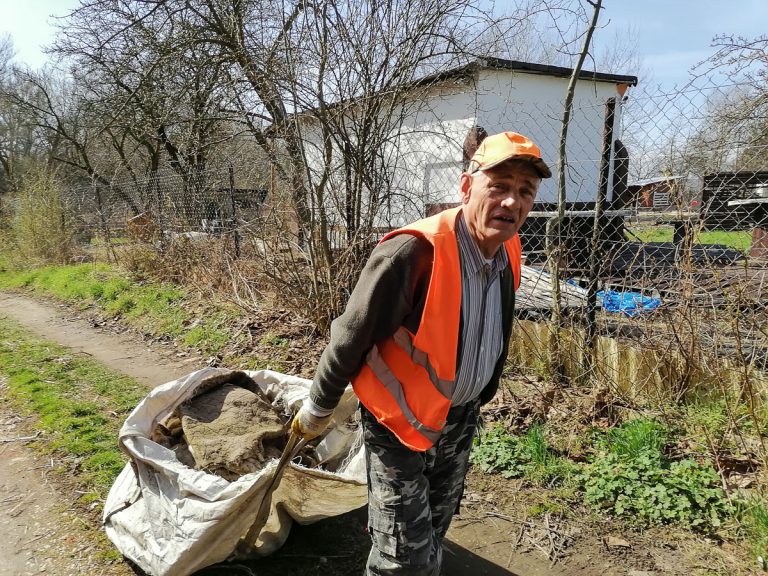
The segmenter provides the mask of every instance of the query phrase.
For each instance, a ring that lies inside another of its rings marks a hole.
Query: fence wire
[[[576,100],[565,156],[566,219],[547,242],[547,225],[557,213],[557,177],[543,183],[536,206],[520,232],[526,264],[517,304],[518,325],[510,353],[515,365],[525,369],[549,371],[572,382],[604,385],[630,397],[660,395],[682,397],[704,389],[751,397],[763,393],[768,359],[768,129],[763,96],[750,87],[736,84],[716,86],[702,80],[681,90],[663,93],[633,86],[624,95],[611,90]],[[329,266],[335,272],[354,245],[369,247],[387,231],[456,203],[463,159],[485,132],[509,129],[526,134],[539,144],[550,165],[555,168],[563,102],[559,99],[520,103],[500,91],[493,106],[478,95],[472,115],[459,121],[446,121],[439,113],[449,96],[440,96],[408,126],[396,126],[388,148],[381,150],[376,191],[362,185],[352,195],[350,183],[358,176],[345,161],[344,151],[338,151],[330,164],[315,165],[311,152],[307,158],[307,179],[322,177],[324,189],[309,200],[310,234],[304,235],[288,184],[271,172],[242,165],[207,167],[190,174],[167,172],[70,189],[66,198],[83,241],[97,235],[150,246],[161,254],[175,238],[195,239],[196,245],[226,241],[228,255],[246,269],[248,262],[261,262],[265,276],[310,292],[337,281],[353,286],[355,278],[302,276],[301,267],[318,265],[319,240],[337,260]],[[553,258],[557,258],[562,316],[553,320]],[[357,211],[353,227],[349,216],[353,203]],[[589,313],[589,301],[597,304],[596,313]]]

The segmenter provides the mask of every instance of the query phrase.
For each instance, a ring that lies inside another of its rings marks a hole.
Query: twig
[[[521,523],[519,532],[515,542],[514,542],[513,546],[513,550],[515,550],[519,545],[524,535],[527,522],[522,522],[524,523]]]
[[[548,556],[549,559],[553,561],[553,559],[555,556],[554,551],[555,547],[551,529],[549,521],[549,514],[545,514],[545,524],[547,532],[547,536],[549,541],[550,547],[550,553]]]
[[[542,547],[538,542],[531,540],[531,544],[540,550],[549,560],[549,552]]]
[[[0,443],[23,442],[32,440],[38,437],[42,432],[38,430],[34,435],[25,437],[20,437],[9,439],[0,439]]]
[[[517,537],[512,546],[506,565],[507,570],[510,567],[513,556],[522,540],[525,531],[526,525],[526,521],[520,524],[520,529],[518,533]]]
[[[29,544],[36,541],[53,534],[53,531],[49,531],[49,532],[42,534],[31,539],[23,543],[23,545]]]
[[[25,503],[22,499],[22,501],[18,503],[15,507],[8,512],[7,515],[13,518],[14,518],[23,512],[23,510],[20,510],[17,514],[13,514]]]
[[[525,526],[529,523],[525,520],[521,521],[510,516],[505,515],[494,512],[485,512],[486,516],[491,517],[496,517],[507,521],[512,523],[521,524]]]

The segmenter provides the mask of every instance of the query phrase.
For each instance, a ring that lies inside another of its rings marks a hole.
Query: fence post
[[[234,178],[234,166],[230,162],[229,167],[229,187],[232,215],[233,237],[235,252],[235,257],[236,259],[240,257],[240,249],[239,234],[237,225],[236,208]]]
[[[117,258],[111,243],[111,235],[104,211],[105,210],[99,186],[92,178],[92,184],[94,191],[94,195],[96,202],[99,215],[100,225],[101,226],[107,248],[107,253],[109,259],[110,255],[114,263],[117,263]]]
[[[165,253],[167,248],[164,221],[164,198],[160,188],[160,184],[157,171],[149,172],[149,177],[150,187],[154,189],[157,203],[157,223],[159,234],[159,249],[161,254]]]
[[[592,373],[596,363],[597,345],[596,315],[598,286],[602,268],[602,246],[601,239],[603,206],[607,197],[608,179],[611,163],[614,119],[616,102],[615,98],[610,98],[606,101],[599,183],[595,203],[593,227],[590,256],[590,264],[588,276],[586,342],[587,348],[584,358],[585,362],[584,373],[588,375]]]

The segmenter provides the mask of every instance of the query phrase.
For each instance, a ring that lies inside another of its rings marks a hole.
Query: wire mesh
[[[511,355],[521,368],[554,372],[570,381],[598,383],[625,394],[687,395],[701,388],[764,383],[768,345],[766,309],[768,247],[768,141],[761,101],[749,85],[701,83],[665,93],[634,86],[625,94],[610,82],[586,83],[577,93],[563,158],[558,157],[563,107],[562,91],[525,85],[512,88],[496,75],[483,84],[433,88],[419,106],[388,127],[386,136],[361,162],[360,147],[334,141],[332,154],[323,155],[329,134],[306,130],[301,181],[306,214],[297,207],[295,182],[244,165],[209,167],[186,174],[163,172],[69,190],[67,202],[81,230],[147,244],[162,252],[168,239],[183,237],[206,241],[227,237],[233,258],[267,262],[265,274],[287,289],[333,298],[338,313],[370,248],[389,230],[458,203],[462,162],[481,131],[513,130],[531,136],[554,171],[562,163],[566,219],[547,242],[547,225],[557,213],[559,177],[543,182],[535,207],[520,232],[526,264],[517,304],[518,325]],[[563,315],[553,319],[552,260],[556,258]],[[597,312],[590,315],[588,303],[595,297]],[[270,162],[285,167],[285,158],[271,158]]]

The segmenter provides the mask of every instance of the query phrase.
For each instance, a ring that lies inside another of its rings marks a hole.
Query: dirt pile
[[[157,425],[151,437],[154,441],[174,451],[181,462],[188,466],[218,475],[231,481],[245,474],[261,470],[271,459],[278,458],[287,441],[289,418],[274,407],[259,386],[243,372],[233,372],[222,376],[210,378],[201,384],[195,396],[182,403],[162,422]]]

